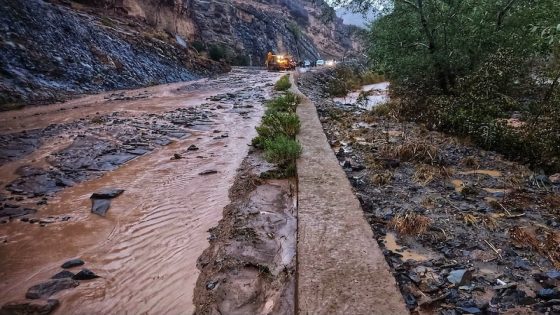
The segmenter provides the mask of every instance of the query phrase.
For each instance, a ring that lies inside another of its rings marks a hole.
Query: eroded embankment
[[[294,314],[295,288],[296,221],[296,196],[294,179],[266,180],[261,178],[261,173],[273,167],[262,160],[261,154],[253,152],[244,160],[229,194],[231,202],[224,210],[222,219],[217,226],[210,230],[210,247],[204,251],[197,264],[201,271],[194,294],[194,302],[197,314]]]
[[[558,215],[560,207],[559,182],[557,178],[536,174],[524,166],[506,160],[497,154],[481,150],[465,142],[427,129],[422,126],[395,120],[390,108],[383,107],[371,113],[356,107],[337,106],[325,92],[315,88],[329,79],[322,74],[305,74],[300,88],[317,104],[319,116],[332,148],[351,183],[374,233],[396,278],[408,307],[413,314],[554,314],[560,312],[559,287],[560,240]]]

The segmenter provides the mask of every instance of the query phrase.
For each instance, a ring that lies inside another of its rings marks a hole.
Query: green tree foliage
[[[382,70],[391,81],[393,93],[401,97],[399,112],[404,118],[424,122],[430,127],[451,133],[469,136],[478,144],[532,164],[548,171],[560,171],[560,127],[558,115],[560,106],[560,98],[558,90],[560,75],[560,50],[559,46],[560,30],[560,3],[556,0],[397,0],[392,1],[372,0],[354,0],[356,7],[372,6],[385,8],[383,14],[369,29],[369,56],[377,70]],[[513,115],[520,116],[523,122],[522,126],[513,127],[506,121]]]

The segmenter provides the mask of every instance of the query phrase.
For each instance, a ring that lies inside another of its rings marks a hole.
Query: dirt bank
[[[262,173],[275,168],[263,160],[261,153],[253,152],[243,162],[229,195],[231,202],[224,210],[222,219],[217,226],[210,230],[210,247],[204,251],[197,264],[201,271],[195,291],[194,300],[197,314],[293,314],[295,306],[295,269],[297,213],[296,206],[296,186],[295,179],[265,180],[260,177]]]
[[[560,185],[551,178],[533,173],[525,166],[507,161],[497,154],[478,149],[464,141],[446,136],[414,124],[396,121],[391,118],[391,112],[383,108],[377,111],[378,115],[355,107],[337,106],[324,90],[318,89],[329,78],[324,74],[309,73],[302,76],[300,89],[316,103],[319,115],[330,144],[352,185],[364,212],[394,274],[409,309],[414,314],[556,314],[560,312],[559,288],[560,238],[559,231]]]
[[[0,114],[4,123],[0,141],[2,194],[0,213],[5,223],[0,225],[0,303],[23,298],[27,289],[33,285],[44,282],[61,270],[61,264],[71,258],[79,257],[85,261],[85,266],[68,269],[74,273],[85,267],[95,272],[100,278],[80,282],[79,287],[54,294],[50,297],[61,300],[58,313],[86,314],[115,312],[152,313],[193,312],[192,295],[198,274],[196,260],[208,245],[207,230],[216,225],[228,201],[228,190],[233,183],[237,169],[246,155],[257,124],[262,114],[262,101],[270,96],[277,74],[239,69],[227,75],[213,79],[155,87],[145,90],[110,93],[88,97],[65,104],[32,108]],[[105,218],[92,213],[90,197],[93,192],[108,187],[124,189],[124,193],[113,200]]]

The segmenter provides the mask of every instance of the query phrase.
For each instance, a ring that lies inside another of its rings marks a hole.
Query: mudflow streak
[[[217,117],[210,123],[192,127],[190,136],[138,158],[99,178],[84,182],[60,192],[45,208],[38,210],[42,215],[71,213],[73,221],[41,227],[20,222],[12,222],[0,228],[0,234],[9,236],[9,243],[0,247],[0,302],[21,298],[29,286],[47,279],[60,270],[59,265],[67,258],[80,257],[86,261],[86,267],[100,274],[101,279],[82,283],[78,288],[55,295],[62,303],[56,314],[94,314],[107,313],[130,314],[193,313],[192,293],[198,274],[195,261],[207,246],[208,229],[216,225],[221,216],[223,207],[229,203],[228,192],[238,167],[247,153],[249,143],[255,132],[254,128],[262,114],[261,101],[252,97],[244,102],[254,106],[245,119],[237,112],[229,107],[215,111]],[[210,95],[233,92],[232,88],[252,88],[276,80],[277,74],[253,73],[232,73],[227,77],[204,83],[217,88]],[[125,193],[113,201],[107,217],[103,218],[89,213],[89,195],[97,189],[110,186],[125,189]],[[166,97],[176,99],[179,92],[171,94],[166,92],[151,98],[152,106],[163,103],[166,110],[173,109]],[[228,138],[215,139],[214,129],[227,132]],[[197,174],[208,169],[218,170],[217,174],[202,176]],[[179,151],[185,159],[173,161],[169,158]],[[189,103],[189,93],[184,93],[183,100],[176,105]],[[193,152],[185,151],[192,143],[201,149]],[[267,97],[272,88],[266,87],[259,92]],[[110,107],[125,110],[130,109],[121,103]],[[141,100],[143,110],[150,112],[145,100]],[[99,103],[100,110],[108,110],[108,106]]]

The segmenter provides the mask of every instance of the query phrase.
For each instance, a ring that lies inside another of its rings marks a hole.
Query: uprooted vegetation
[[[264,150],[264,157],[268,162],[277,164],[279,169],[273,174],[268,174],[274,177],[289,177],[294,176],[296,171],[295,162],[301,153],[301,145],[294,139],[300,128],[300,121],[295,112],[299,99],[296,95],[290,92],[285,93],[271,100],[266,103],[267,109],[260,126],[256,127],[258,136],[252,140],[252,145],[257,148]]]
[[[361,203],[364,213],[385,253],[389,265],[393,270],[406,303],[413,313],[428,311],[443,314],[487,313],[496,314],[510,310],[525,314],[531,312],[542,313],[551,312],[555,304],[550,302],[558,288],[559,249],[560,241],[558,209],[560,205],[560,179],[532,172],[528,167],[508,161],[496,153],[482,150],[466,138],[452,138],[421,125],[398,119],[400,108],[395,105],[381,107],[368,112],[360,108],[338,105],[325,96],[330,91],[315,91],[316,84],[329,75],[308,73],[303,76],[300,89],[316,102],[324,130]],[[396,246],[387,240],[395,233],[398,237]],[[457,280],[456,274],[465,276]]]

